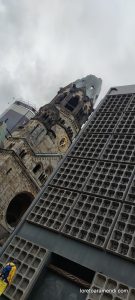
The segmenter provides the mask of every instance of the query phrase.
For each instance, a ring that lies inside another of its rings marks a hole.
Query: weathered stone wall
[[[7,209],[11,201],[15,196],[16,195],[23,192],[28,192],[33,195],[34,198],[39,189],[36,185],[31,179],[25,169],[26,168],[23,168],[21,164],[19,164],[16,158],[12,152],[11,153],[4,151],[5,152],[0,152],[0,225],[1,225],[9,231],[9,227],[6,220],[6,215]]]
[[[61,154],[57,155],[51,155],[45,152],[41,151],[38,154],[34,152],[32,148],[29,144],[26,139],[22,138],[17,138],[11,137],[7,143],[6,141],[6,148],[8,149],[12,144],[12,149],[16,154],[21,161],[22,164],[26,167],[28,172],[32,179],[36,181],[40,187],[41,187],[56,167],[58,163],[62,157]],[[40,180],[40,175],[45,175],[46,180]],[[45,146],[47,143],[46,138],[45,140]],[[56,149],[58,153],[58,146]],[[45,148],[43,145],[42,149]],[[49,140],[48,143],[49,145]]]
[[[20,130],[14,132],[12,136],[12,139],[10,137],[9,141],[5,141],[5,148],[8,149],[14,149],[17,153],[22,146],[23,145],[19,144],[15,145],[17,140],[13,140],[13,138],[25,138],[35,153],[53,153],[66,152],[71,143],[71,142],[65,129],[60,126],[60,125],[56,124],[50,129],[54,132],[55,136],[51,133],[51,131],[47,133],[47,132],[45,128],[41,123],[36,120],[30,120],[30,121],[25,127]],[[60,143],[63,138],[66,138],[66,143],[64,147],[61,147]],[[73,120],[68,120],[68,118],[64,119],[69,122],[68,123],[68,127],[70,123],[72,129],[73,124]],[[73,130],[74,132],[74,136],[76,135],[79,130],[79,127],[78,130],[74,128]],[[74,126],[75,128],[75,123]]]
[[[1,195],[0,200],[0,223],[6,230],[10,230],[10,226],[7,222],[6,217],[7,209],[12,200],[17,194],[25,192],[33,194],[33,199],[37,193],[44,184],[50,175],[57,166],[59,162],[62,157],[61,155],[53,155],[41,153],[37,154],[33,151],[31,147],[28,143],[24,138],[17,138],[11,137],[5,144],[7,149],[1,150],[0,155],[0,191]]]

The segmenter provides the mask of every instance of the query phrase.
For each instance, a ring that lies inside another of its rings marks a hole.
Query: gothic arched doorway
[[[24,192],[17,194],[11,201],[7,209],[6,216],[6,220],[9,226],[13,228],[18,224],[21,218],[30,205],[34,197],[31,193],[27,192]]]

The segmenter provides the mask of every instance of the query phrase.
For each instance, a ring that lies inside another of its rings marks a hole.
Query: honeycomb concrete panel
[[[108,140],[109,136],[108,134],[102,134],[104,135],[98,134],[92,134],[89,132],[85,132],[85,130],[83,134],[82,132],[82,135],[69,154],[69,156],[76,157],[78,157],[90,159],[98,159],[105,145]]]
[[[129,102],[127,108],[126,106],[126,111],[135,111],[135,96],[134,94]]]
[[[78,194],[77,192],[65,190],[58,188],[49,186],[45,191],[44,193],[35,206],[32,211],[29,215],[27,219],[29,222],[34,223],[43,227],[54,230],[55,231],[59,231],[63,223],[74,203],[77,200]]]
[[[122,117],[120,121],[116,127],[115,132],[115,133],[122,134],[130,134],[134,135],[135,133],[135,116],[134,111],[130,111],[132,112],[127,112],[123,113]]]
[[[94,160],[90,160],[75,158],[67,157],[66,159],[56,173],[53,178],[50,182],[50,184],[58,187],[71,189],[78,191],[82,189],[85,183],[95,164],[95,162]]]
[[[97,133],[99,134],[110,133],[110,134],[113,133],[118,122],[119,122],[122,115],[122,111],[118,112],[117,114],[113,113],[111,114],[108,112],[101,113],[97,111],[94,115],[93,117],[90,121],[88,126],[87,127],[86,132],[91,132],[92,134]]]
[[[116,254],[124,257],[128,259],[133,260],[135,261],[135,206],[127,204],[123,204],[123,205],[119,214],[119,216],[114,227],[110,238],[107,247],[108,250],[115,253]]]
[[[116,202],[100,198],[90,195],[82,194],[77,201],[68,218],[63,228],[62,233],[73,238],[101,248],[104,248],[106,244],[114,223],[116,220],[117,215],[121,206],[120,202]]]
[[[115,162],[111,162],[99,161],[94,169],[87,182],[84,189],[85,192],[95,194],[104,197],[106,197],[120,201],[123,201],[128,187],[132,177],[134,173],[134,166],[132,165],[117,163]]]
[[[119,112],[127,110],[127,108],[129,104],[130,103],[132,98],[132,94],[127,94],[123,95],[107,95],[107,96],[104,101],[100,109],[99,108],[99,112],[103,113],[107,112],[116,113],[114,112]]]
[[[99,273],[96,273],[93,280],[92,284],[90,288],[91,291],[96,291],[95,293],[90,292],[88,296],[87,295],[86,300],[129,300],[135,300],[135,289],[126,285],[126,284],[120,282],[116,280]]]
[[[125,202],[126,201],[132,204],[135,204],[135,176],[134,176],[130,186],[129,190],[127,194],[126,198]]]
[[[135,136],[133,135],[125,135],[113,134],[111,138],[106,146],[104,150],[101,158],[104,160],[117,161],[122,162],[135,164]]]
[[[44,248],[39,246],[32,242],[21,238],[22,237],[15,236],[1,257],[1,261],[0,266],[1,267],[7,263],[9,259],[16,259],[17,271],[15,278],[12,284],[6,289],[5,293],[4,293],[7,299],[16,300],[22,300],[26,299],[28,292],[29,292],[42,268],[42,267],[46,260],[48,251]]]

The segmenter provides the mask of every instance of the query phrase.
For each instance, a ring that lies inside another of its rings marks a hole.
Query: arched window
[[[33,173],[35,174],[40,170],[42,166],[41,167],[41,163],[37,163],[33,169]]]
[[[10,202],[6,212],[6,219],[8,224],[13,228],[16,226],[25,212],[30,205],[34,197],[31,193],[27,192],[23,192],[18,194],[17,194]]]
[[[46,169],[45,172],[48,176],[53,172],[53,168],[50,164]]]
[[[66,105],[65,107],[69,110],[72,111],[77,107],[79,100],[79,96],[74,96],[76,97],[72,97]]]
[[[90,90],[94,90],[94,86],[92,86],[91,85]]]

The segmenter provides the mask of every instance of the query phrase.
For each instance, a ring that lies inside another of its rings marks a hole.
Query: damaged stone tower
[[[0,149],[0,236],[1,244],[3,243],[6,237],[16,226],[24,213],[32,202],[37,193],[45,183],[48,178],[56,167],[58,163],[80,130],[82,126],[88,119],[93,110],[93,106],[99,94],[101,86],[101,80],[92,75],[90,75],[82,79],[76,81],[63,88],[61,88],[55,98],[48,104],[40,108],[38,113],[24,126],[19,126],[5,142],[4,149]]]

